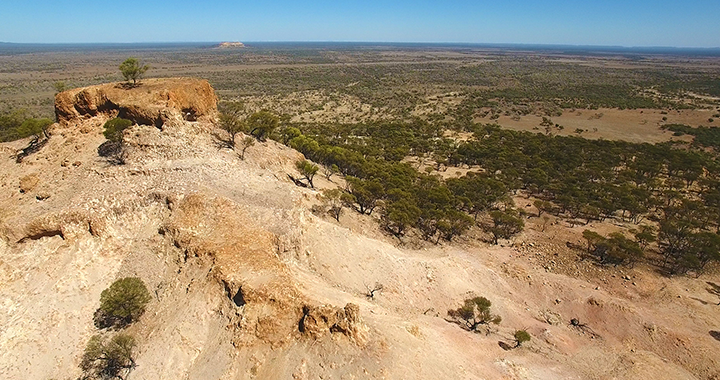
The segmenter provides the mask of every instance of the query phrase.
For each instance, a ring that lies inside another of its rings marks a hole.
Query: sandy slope
[[[55,126],[50,144],[18,165],[10,156],[22,142],[0,146],[0,379],[74,378],[80,374],[77,366],[88,338],[97,332],[91,321],[102,291],[118,277],[140,276],[155,296],[140,322],[128,328],[138,339],[137,367],[127,379],[353,379],[372,378],[535,379],[711,379],[720,376],[719,342],[708,333],[720,329],[717,297],[708,293],[706,281],[720,282],[717,278],[663,278],[641,267],[630,271],[636,286],[617,276],[598,285],[598,279],[548,272],[536,258],[547,253],[540,244],[494,247],[474,242],[415,250],[398,248],[377,233],[365,235],[350,212],[338,224],[309,213],[317,193],[293,185],[287,178],[299,153],[270,141],[249,148],[245,162],[227,149],[218,148],[209,119],[191,122],[168,116],[162,128],[136,126],[127,133],[130,151],[127,165],[113,167],[95,153],[102,141],[101,128],[107,114]],[[471,295],[485,295],[504,321],[487,335],[470,333],[445,320],[446,313]],[[349,321],[345,334],[323,329],[299,332],[304,306],[323,316],[322,310],[339,310],[349,303],[359,305],[361,321]],[[512,343],[512,331],[525,327],[534,339],[522,348],[506,351],[499,342]],[[366,298],[367,286],[382,283],[385,289],[373,299]],[[542,241],[540,232],[529,230],[515,241]],[[579,318],[589,329],[570,326],[570,318]],[[246,303],[240,306],[231,300],[240,291]],[[36,174],[37,184],[26,178]]]

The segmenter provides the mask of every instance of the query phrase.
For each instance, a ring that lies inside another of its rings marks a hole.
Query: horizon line
[[[296,40],[262,40],[252,41],[230,40],[208,40],[204,41],[153,41],[131,42],[14,42],[0,41],[0,44],[9,45],[126,45],[155,44],[219,44],[225,42],[241,42],[244,44],[272,44],[276,43],[299,44],[366,44],[370,45],[374,44],[389,45],[445,45],[468,46],[511,47],[542,47],[565,48],[601,48],[624,49],[663,49],[686,50],[720,50],[720,46],[712,47],[688,46],[653,45],[640,45],[630,46],[626,45],[574,44],[550,43],[478,42],[443,42],[393,41],[369,41],[347,40],[308,40],[304,41]]]

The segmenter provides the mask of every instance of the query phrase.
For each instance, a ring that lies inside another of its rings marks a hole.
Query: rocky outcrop
[[[346,336],[358,344],[363,345],[367,340],[367,335],[368,329],[365,325],[360,317],[360,310],[358,305],[349,302],[344,308],[338,308],[333,306],[325,305],[314,307],[305,306],[303,310],[304,314],[300,324],[301,332],[315,339],[318,339],[328,334],[335,333],[340,333]]]
[[[74,89],[59,93],[55,100],[55,109],[57,120],[61,123],[66,123],[74,119],[97,116],[103,114],[113,117],[117,116],[131,120],[137,124],[161,127],[165,122],[175,119],[193,121],[201,117],[211,115],[216,112],[217,100],[214,91],[208,82],[204,80],[188,78],[173,78],[169,79],[147,79],[135,86],[131,86],[125,83],[113,83]]]

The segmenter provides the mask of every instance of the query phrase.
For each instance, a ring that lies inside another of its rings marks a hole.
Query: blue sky
[[[412,1],[346,1],[342,0],[306,2],[278,0],[260,1],[241,1],[219,0],[208,2],[196,0],[158,1],[51,0],[0,0],[0,41],[42,43],[115,42],[288,41],[451,42],[643,46],[720,47],[720,0],[688,0],[684,1],[652,0],[578,0]]]

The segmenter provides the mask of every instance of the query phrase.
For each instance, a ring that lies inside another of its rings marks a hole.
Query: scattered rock
[[[541,317],[540,319],[546,323],[552,325],[558,325],[562,324],[562,318],[560,314],[553,312],[549,310],[545,310],[540,313]]]

